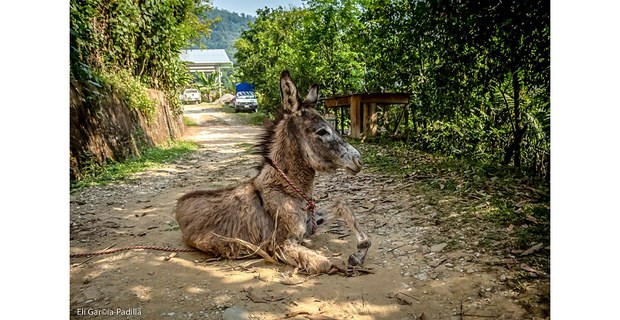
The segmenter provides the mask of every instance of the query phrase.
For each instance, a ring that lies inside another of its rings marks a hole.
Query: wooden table
[[[340,132],[344,135],[344,112],[343,108],[350,107],[350,137],[359,138],[363,135],[366,137],[371,136],[375,136],[377,132],[377,105],[387,105],[400,104],[405,106],[404,109],[395,125],[396,130],[403,116],[408,115],[407,108],[410,96],[408,93],[361,93],[341,96],[335,96],[322,99],[327,108],[340,108]]]

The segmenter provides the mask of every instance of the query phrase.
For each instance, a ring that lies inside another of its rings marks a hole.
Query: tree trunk
[[[520,92],[521,88],[517,71],[516,70],[512,72],[512,81],[514,102],[513,105],[514,120],[513,127],[513,140],[511,144],[506,148],[506,153],[504,159],[503,164],[509,164],[514,156],[514,164],[518,169],[521,165],[521,146],[525,129],[521,127],[520,97]]]

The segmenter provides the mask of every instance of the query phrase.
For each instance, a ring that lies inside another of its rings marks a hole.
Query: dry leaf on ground
[[[524,256],[529,255],[541,249],[543,245],[542,243],[539,243],[535,245],[528,249],[522,253],[521,252],[521,256]]]
[[[535,224],[538,224],[538,222],[537,218],[534,217],[530,215],[527,215],[526,218],[526,220],[531,222]]]
[[[520,266],[521,269],[525,271],[534,273],[538,274],[542,273],[541,272],[531,267],[524,263],[523,262]]]

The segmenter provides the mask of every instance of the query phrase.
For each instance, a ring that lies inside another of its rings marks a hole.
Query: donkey
[[[255,177],[240,185],[218,190],[190,192],[179,198],[175,212],[184,240],[187,244],[215,257],[238,259],[255,255],[257,250],[230,239],[239,239],[258,247],[271,256],[276,256],[279,261],[304,269],[308,273],[328,273],[335,267],[327,258],[302,245],[304,239],[316,231],[315,203],[312,199],[315,174],[321,172],[333,173],[336,169],[343,168],[351,174],[357,174],[362,168],[360,153],[343,139],[314,109],[318,99],[318,85],[312,85],[306,98],[302,101],[289,72],[285,70],[281,73],[280,84],[282,105],[275,121],[268,123],[257,147],[257,153],[263,157],[258,167],[259,172]],[[339,218],[344,220],[357,237],[357,252],[349,256],[348,263],[353,266],[363,264],[371,241],[359,226],[350,209],[343,201],[338,199],[326,218]]]

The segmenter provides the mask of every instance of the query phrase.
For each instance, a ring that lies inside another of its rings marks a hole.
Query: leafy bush
[[[100,76],[105,85],[109,86],[111,92],[116,92],[123,98],[130,109],[138,110],[144,114],[149,123],[153,121],[157,110],[155,101],[149,97],[146,87],[126,70],[119,70],[116,72],[107,72],[101,75]]]
[[[186,0],[136,1],[130,0],[70,0],[70,70],[72,80],[80,82],[86,87],[87,101],[94,101],[107,89],[119,90],[130,107],[143,111],[149,117],[151,110],[150,103],[145,94],[145,87],[162,90],[177,113],[182,112],[178,98],[180,91],[191,79],[184,64],[179,57],[180,50],[188,46],[192,40],[209,34],[210,22],[202,18],[210,8],[209,3],[204,1]]]

